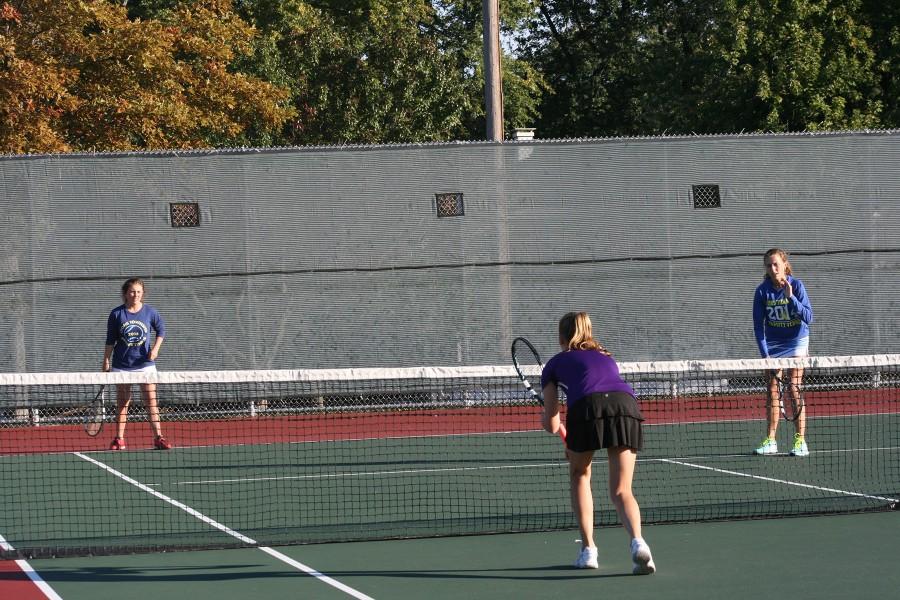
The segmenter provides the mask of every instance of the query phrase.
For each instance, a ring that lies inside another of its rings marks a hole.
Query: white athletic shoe
[[[757,455],[773,455],[778,453],[777,441],[773,438],[766,437],[756,449],[752,452]]]
[[[654,573],[656,569],[649,546],[646,543],[642,538],[637,538],[632,540],[631,547],[631,553],[633,564],[633,575],[645,575]]]
[[[583,547],[574,565],[576,568],[583,569],[595,569],[599,568],[598,561],[598,549],[595,547]]]
[[[809,456],[810,452],[809,453],[808,447],[803,437],[799,433],[795,434],[793,446],[790,452],[790,456],[800,457],[804,457]]]

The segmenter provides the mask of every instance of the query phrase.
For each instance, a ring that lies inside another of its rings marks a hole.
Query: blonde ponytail
[[[587,313],[583,312],[571,312],[564,315],[559,322],[559,333],[560,343],[566,347],[566,350],[596,350],[608,356],[612,354],[593,338],[592,331],[592,324],[590,318]]]

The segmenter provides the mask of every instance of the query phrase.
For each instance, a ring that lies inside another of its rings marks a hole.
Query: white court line
[[[746,458],[756,460],[760,457],[747,452],[743,453],[714,455],[700,455],[668,458],[638,458],[638,462],[666,462],[678,460],[710,460],[726,458]],[[815,455],[839,453],[874,452],[900,450],[900,446],[890,446],[888,447],[852,448],[825,450],[815,450],[810,452],[810,455]],[[787,452],[778,454],[781,456],[786,456]]]
[[[18,559],[14,561],[21,571],[26,574],[35,586],[50,600],[62,600],[61,596],[59,596],[51,586],[45,582],[26,560],[22,559]],[[2,535],[0,535],[0,547],[5,551],[13,551],[15,548],[8,543]]]
[[[330,473],[321,473],[304,475],[267,476],[198,480],[179,481],[168,483],[147,483],[148,487],[253,483],[271,481],[317,480],[359,477],[375,477],[389,475],[414,475],[418,474],[516,469],[554,468],[564,464],[560,462],[548,462],[550,463],[507,464],[473,467],[456,467],[420,469],[369,471]],[[671,458],[638,458],[638,462],[646,463],[657,462],[669,462],[691,460],[709,460],[727,458],[752,458],[748,452],[742,454],[710,455],[691,456]],[[880,447],[813,451],[811,454],[819,454],[900,450],[900,445],[891,447]],[[605,464],[605,459],[595,457],[596,464]]]
[[[187,481],[175,482],[167,485],[195,485],[233,483],[252,483],[264,481],[276,481],[322,479],[361,477],[376,477],[386,475],[414,475],[432,473],[437,473],[511,469],[556,467],[562,465],[561,461],[553,463],[539,463],[519,465],[499,465],[475,467],[457,467],[418,469],[371,471],[329,473],[323,473],[307,475],[255,477]],[[150,486],[159,487],[167,484],[146,484]]]
[[[335,580],[304,564],[294,560],[271,548],[262,546],[258,546],[258,542],[222,524],[186,505],[165,495],[105,464],[81,453],[75,452],[76,456],[95,465],[128,483],[173,506],[182,510],[205,523],[249,545],[256,546],[262,551],[295,568],[315,577],[321,581],[338,589],[359,600],[375,600],[369,596]]]
[[[712,471],[725,474],[771,482],[821,491],[836,493],[876,500],[894,503],[900,502],[900,499],[884,497],[845,490],[830,488],[786,480],[750,474],[741,472],[701,465],[670,459],[661,459],[661,462],[665,462],[693,468]]]

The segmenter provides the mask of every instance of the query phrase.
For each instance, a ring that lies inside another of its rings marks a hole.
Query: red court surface
[[[200,421],[166,421],[165,436],[178,447],[332,441],[379,438],[473,434],[501,431],[532,431],[539,428],[539,406],[501,406],[500,407],[374,412],[307,413],[302,415],[249,417]],[[702,396],[671,399],[641,399],[641,406],[648,425],[764,419],[764,402],[762,394],[737,396]],[[41,427],[19,427],[0,430],[0,454],[17,454],[59,452],[85,452],[106,450],[114,430],[109,425],[96,439],[86,436],[81,425],[56,425]],[[847,392],[810,392],[805,397],[807,416],[811,418],[890,413],[900,411],[900,394],[894,387],[867,391],[856,398],[848,398]],[[148,426],[133,422],[129,427],[127,441],[131,449],[151,449],[153,441]]]

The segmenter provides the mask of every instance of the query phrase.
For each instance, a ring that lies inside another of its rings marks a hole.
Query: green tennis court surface
[[[144,549],[173,547],[226,547],[242,544],[235,532],[265,544],[426,535],[574,527],[568,507],[567,474],[560,443],[542,432],[505,433],[492,455],[471,452],[480,445],[478,436],[418,438],[413,449],[402,439],[374,439],[357,441],[180,448],[172,452],[98,452],[8,456],[0,458],[8,485],[17,490],[17,502],[0,516],[0,527],[13,547],[51,547],[64,554],[85,547],[110,548],[137,544]],[[635,488],[647,522],[754,516],[773,511],[784,514],[832,510],[856,510],[888,503],[895,491],[874,487],[870,476],[900,462],[900,450],[894,438],[871,435],[900,430],[900,415],[874,415],[811,424],[811,432],[833,426],[844,431],[869,432],[860,439],[809,436],[814,451],[808,458],[750,456],[749,451],[758,435],[760,422],[728,423],[734,453],[696,454],[683,446],[661,459],[650,449],[639,460]],[[684,425],[648,427],[647,437],[671,440]],[[597,498],[605,497],[606,465],[596,460],[594,480]],[[601,509],[596,516],[599,524],[616,523],[614,511]],[[524,447],[542,447],[543,460],[517,454]],[[706,439],[714,424],[693,424],[694,434]],[[539,481],[540,499],[528,492]],[[878,419],[879,428],[866,423]]]
[[[575,527],[568,505],[567,467],[559,438],[537,430],[538,411],[510,368],[486,367],[378,372],[247,372],[158,374],[166,413],[165,432],[177,447],[170,451],[151,451],[146,422],[130,422],[127,452],[104,451],[108,439],[85,436],[70,407],[82,397],[93,398],[92,384],[50,382],[2,385],[5,426],[0,428],[0,474],[3,480],[0,533],[9,545],[1,551],[7,558],[99,554],[558,530]],[[810,457],[787,457],[791,428],[781,426],[781,455],[762,457],[749,454],[764,434],[765,364],[651,364],[651,370],[623,364],[623,373],[639,392],[646,425],[645,446],[639,459],[634,487],[646,524],[895,509],[900,495],[900,396],[896,363],[868,356],[808,360],[805,391]],[[599,456],[594,471],[595,498],[606,497],[606,464]],[[595,517],[600,526],[617,523],[615,513],[601,502]]]
[[[644,600],[728,597],[732,600],[797,597],[818,599],[893,598],[900,587],[900,571],[892,567],[896,557],[894,533],[900,525],[900,513],[891,513],[655,526],[644,528],[660,570],[652,577],[631,577],[624,533],[617,527],[597,531],[601,569],[583,572],[569,567],[576,554],[575,531],[280,547],[279,551],[371,598],[399,600],[425,598],[436,600],[463,598],[491,599],[602,597]],[[64,600],[97,600],[181,598],[228,600],[289,597],[336,600],[354,597],[255,549],[31,560],[32,566]]]

